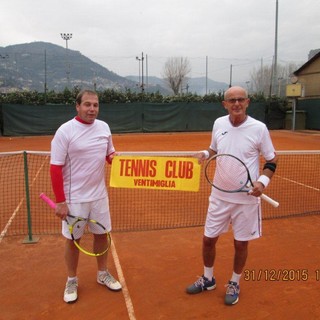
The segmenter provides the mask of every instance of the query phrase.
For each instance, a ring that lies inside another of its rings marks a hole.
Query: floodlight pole
[[[208,56],[206,56],[206,86],[205,84],[206,89],[205,90],[207,96],[208,93]]]
[[[278,0],[276,0],[276,8],[275,27],[275,35],[274,54],[273,75],[272,84],[273,90],[270,91],[272,91],[271,94],[275,94],[276,93],[277,83],[277,77],[278,79],[277,72],[277,65],[278,47]]]
[[[60,33],[62,39],[66,41],[66,71],[68,87],[69,89],[70,83],[70,66],[68,54],[68,39],[69,41],[72,37],[72,33]]]
[[[141,92],[144,93],[144,56],[142,51],[141,57],[140,59],[137,55],[135,59],[139,61],[139,83],[141,88]],[[141,85],[140,82],[140,61],[141,63]]]
[[[283,77],[278,77],[278,97],[281,97],[281,90]]]
[[[0,53],[0,58],[3,59],[4,63],[5,61],[5,71],[3,79],[4,79],[3,82],[5,88],[6,86],[6,79],[7,73],[6,75],[7,71],[7,67],[6,60],[9,59],[9,55],[8,54],[2,55]]]
[[[138,60],[139,67],[138,72],[139,76],[138,80],[139,78],[139,85],[140,87],[141,79],[140,81],[141,76],[140,69],[140,64],[141,60],[137,55],[136,58],[137,62]]]
[[[144,58],[143,53],[142,51],[141,60],[142,65],[141,70],[141,92],[144,93]]]
[[[230,77],[229,88],[233,87],[232,86],[232,67],[233,67],[231,63],[230,68]]]

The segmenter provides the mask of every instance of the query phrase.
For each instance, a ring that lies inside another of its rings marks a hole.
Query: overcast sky
[[[190,77],[206,76],[206,58],[207,56],[208,78],[229,83],[231,63],[233,81],[247,81],[250,77],[250,71],[259,68],[261,64],[271,64],[274,55],[275,39],[276,0],[112,0],[66,0],[62,1],[36,0],[2,0],[0,14],[1,27],[0,38],[0,47],[11,45],[39,41],[48,42],[65,47],[65,41],[61,38],[60,33],[73,33],[72,39],[68,41],[69,49],[80,51],[85,56],[122,76],[139,75],[139,62],[135,56],[147,55],[148,76],[161,76],[166,59],[170,57],[189,57],[192,69]],[[278,62],[282,64],[293,62],[301,64],[307,61],[309,50],[320,48],[320,0],[278,0]]]

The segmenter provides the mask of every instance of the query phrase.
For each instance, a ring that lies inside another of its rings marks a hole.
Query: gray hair
[[[228,88],[224,93],[224,100],[228,99],[227,98],[227,97],[232,89],[236,89],[241,90],[245,92],[245,97],[248,98],[248,93],[246,89],[240,86],[235,86]]]

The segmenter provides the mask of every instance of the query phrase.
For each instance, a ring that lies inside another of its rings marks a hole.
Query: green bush
[[[103,91],[98,91],[99,99],[100,103],[121,103],[142,102],[159,103],[182,102],[202,102],[206,103],[219,102],[223,101],[223,92],[209,94],[202,96],[190,93],[173,96],[164,96],[158,92],[154,93],[139,93],[128,90],[124,92],[111,89],[107,89]],[[17,104],[34,105],[57,104],[75,104],[75,99],[80,90],[77,86],[70,90],[66,88],[63,92],[48,91],[46,94],[34,91],[20,91],[2,94],[0,96],[0,104]],[[251,95],[250,98],[252,102],[261,102],[269,100],[259,93],[258,95]]]

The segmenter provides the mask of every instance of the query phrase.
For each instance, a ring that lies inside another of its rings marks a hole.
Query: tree
[[[254,68],[252,72],[250,73],[251,81],[252,86],[254,91],[265,96],[268,96],[270,91],[270,84],[272,73],[272,66],[264,66],[258,69],[258,70]]]
[[[253,87],[253,91],[257,93],[262,94],[265,96],[269,96],[271,91],[272,71],[272,65],[265,65],[258,69],[254,68],[250,75],[251,79],[251,83]],[[294,63],[290,63],[286,65],[278,65],[277,70],[278,80],[278,86],[277,90],[272,91],[277,92],[277,96],[282,96],[285,91],[285,87],[289,80],[290,76],[293,72],[300,67]]]
[[[178,95],[181,90],[182,87],[187,79],[187,75],[189,74],[191,70],[191,66],[189,61],[188,58],[178,57],[170,57],[172,58],[168,58],[165,64],[163,71],[163,77],[168,84],[170,88],[175,93],[173,94]]]

